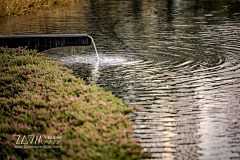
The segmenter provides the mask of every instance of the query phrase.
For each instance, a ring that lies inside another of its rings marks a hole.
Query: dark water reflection
[[[72,68],[77,76],[85,77],[90,76],[95,82],[106,90],[112,90],[115,95],[131,102],[132,105],[139,104],[143,107],[135,114],[135,136],[140,138],[143,146],[151,151],[154,159],[240,159],[240,2],[236,0],[143,0],[126,1],[122,0],[117,1],[105,0],[93,1],[83,0],[77,5],[57,8],[23,16],[0,21],[0,34],[63,33],[86,33],[92,36],[97,44],[101,60],[97,63],[93,47],[68,47],[46,51],[50,56],[55,58],[63,64]]]

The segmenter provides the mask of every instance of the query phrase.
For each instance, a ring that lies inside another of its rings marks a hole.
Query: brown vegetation
[[[19,15],[21,15],[27,12],[33,12],[44,9],[49,8],[53,6],[65,4],[69,2],[73,2],[72,3],[76,0],[1,0],[0,7],[0,19],[14,16]]]

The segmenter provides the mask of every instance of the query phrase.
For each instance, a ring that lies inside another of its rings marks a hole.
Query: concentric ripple
[[[37,14],[32,14],[19,18],[0,21],[0,34],[47,33],[87,33],[93,37],[98,49],[100,60],[98,61],[92,47],[80,49],[71,48],[67,51],[60,49],[55,54],[47,54],[51,57],[55,58],[62,64],[72,69],[75,75],[84,79],[88,77],[106,90],[110,90],[117,96],[125,100],[129,100],[131,105],[142,105],[140,109],[132,115],[135,129],[134,136],[140,139],[141,145],[152,154],[152,159],[180,159],[185,160],[240,159],[240,12],[239,8],[240,2],[235,0],[222,1],[210,0],[153,0],[149,1],[145,0],[129,1],[122,0],[94,1],[81,0],[81,3],[74,6],[58,8]]]

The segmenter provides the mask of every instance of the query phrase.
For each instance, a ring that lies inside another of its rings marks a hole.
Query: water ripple
[[[106,1],[90,1],[82,0],[79,5],[44,11],[35,15],[31,14],[25,16],[0,21],[0,34],[49,33],[87,33],[94,37],[101,58],[98,62],[92,48],[82,48],[75,47],[56,49],[56,54],[48,54],[49,56],[57,59],[61,64],[73,69],[75,75],[82,78],[90,77],[95,82],[106,90],[110,90],[117,96],[125,100],[129,100],[131,105],[141,105],[141,109],[132,115],[135,129],[134,136],[139,138],[143,147],[152,153],[152,159],[240,159],[240,153],[240,59],[240,19],[239,2],[234,0],[225,1],[203,0],[194,1],[186,0],[171,0],[167,1],[161,0],[116,1],[112,0]]]

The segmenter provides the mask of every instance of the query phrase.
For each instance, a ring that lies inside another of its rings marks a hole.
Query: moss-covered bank
[[[72,3],[76,0],[1,0],[0,5],[0,19],[14,16],[18,15],[22,15],[25,13],[30,12],[34,12],[40,10],[41,10],[52,7],[53,6],[65,4],[70,2]]]
[[[134,110],[134,108],[128,108],[126,103],[112,95],[111,92],[106,92],[93,84],[89,85],[84,85],[83,81],[73,76],[71,70],[61,66],[56,62],[46,57],[44,54],[20,48],[14,49],[0,47],[0,52],[0,140],[0,157],[6,159],[21,159],[25,158],[36,159],[87,159],[106,160],[117,159],[122,160],[143,158],[147,154],[141,152],[142,148],[133,137],[133,128],[128,114]],[[45,146],[55,146],[58,149],[48,148],[29,148],[29,146]],[[28,147],[20,149],[16,147]]]

